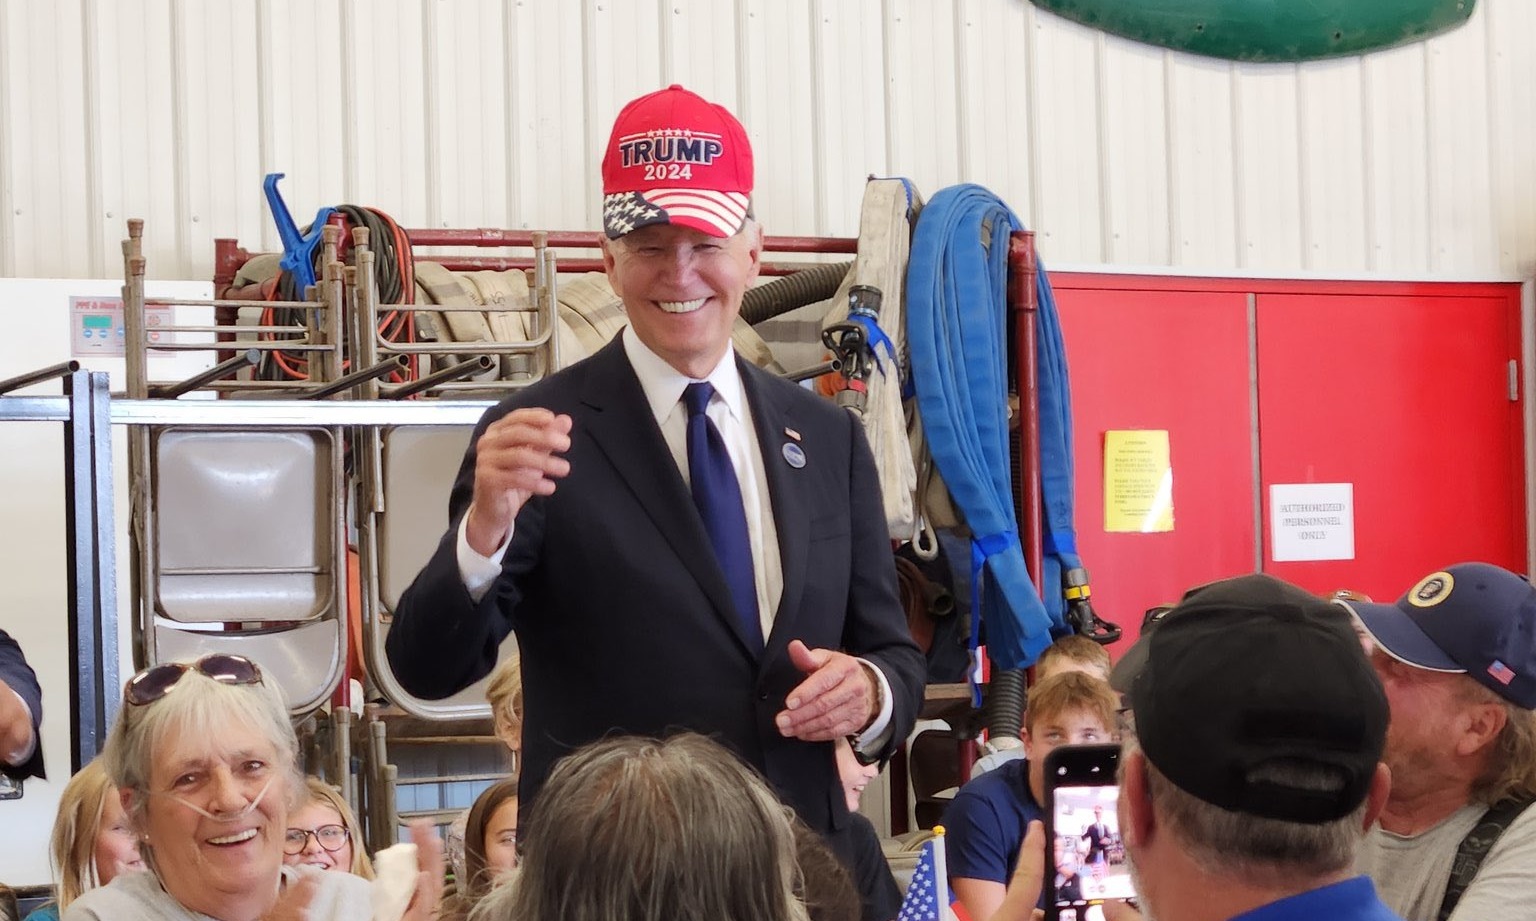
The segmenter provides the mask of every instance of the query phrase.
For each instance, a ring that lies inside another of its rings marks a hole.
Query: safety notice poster
[[[1112,430],[1105,433],[1104,451],[1105,527],[1106,532],[1137,533],[1169,532],[1174,528],[1169,432],[1165,430]]]

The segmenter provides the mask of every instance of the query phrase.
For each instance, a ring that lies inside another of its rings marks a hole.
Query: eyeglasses
[[[216,681],[233,685],[262,684],[262,672],[253,661],[242,656],[226,654],[211,654],[191,663],[165,663],[141,671],[127,682],[124,689],[124,698],[131,705],[144,706],[159,700],[171,691],[188,671],[194,670]]]
[[[305,850],[309,836],[313,836],[321,848],[328,852],[335,852],[342,848],[351,837],[347,828],[341,825],[330,824],[321,826],[315,829],[290,828],[286,830],[284,841],[284,853],[291,856],[300,854]]]

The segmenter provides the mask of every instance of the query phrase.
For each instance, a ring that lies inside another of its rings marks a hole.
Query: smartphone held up
[[[1051,865],[1046,881],[1049,892],[1046,909],[1047,921],[1103,921],[1103,901],[1133,899],[1135,894],[1117,814],[1118,794],[1117,772],[1120,749],[1119,744],[1065,745],[1051,751],[1044,764],[1048,844]]]

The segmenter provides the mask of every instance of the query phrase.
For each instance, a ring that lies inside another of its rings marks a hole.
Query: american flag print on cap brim
[[[680,188],[668,188],[636,192],[616,193],[604,197],[604,229],[610,238],[616,239],[642,227],[654,224],[669,223],[690,227],[716,237],[731,237],[740,230],[748,211],[748,197],[740,193]]]

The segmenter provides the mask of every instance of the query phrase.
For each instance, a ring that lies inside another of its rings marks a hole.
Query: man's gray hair
[[[290,805],[295,804],[304,786],[298,763],[298,745],[287,708],[279,691],[265,683],[238,685],[217,682],[191,667],[162,698],[145,705],[132,705],[125,699],[100,757],[114,784],[131,792],[129,818],[142,830],[142,817],[156,758],[166,757],[164,742],[173,730],[182,740],[201,739],[214,748],[229,725],[248,727],[272,744],[279,762],[273,765],[279,786],[266,795],[286,797]]]
[[[808,921],[802,901],[791,814],[756,773],[719,744],[697,734],[681,734],[665,740],[622,736],[594,743],[561,761],[551,774],[518,837],[526,842],[526,856],[513,879],[481,902],[473,919],[545,921]]]
[[[1146,785],[1158,821],[1172,832],[1189,855],[1205,872],[1218,876],[1233,877],[1260,884],[1293,884],[1299,879],[1323,877],[1351,868],[1362,833],[1367,800],[1342,819],[1314,824],[1273,819],[1229,810],[1202,800],[1176,786],[1145,757]],[[1304,762],[1290,762],[1263,766],[1250,773],[1251,781],[1277,783],[1296,788],[1325,791],[1341,789],[1345,779],[1325,766]],[[1129,736],[1122,742],[1125,754],[1140,750],[1134,737]],[[1128,760],[1122,755],[1122,773]]]

